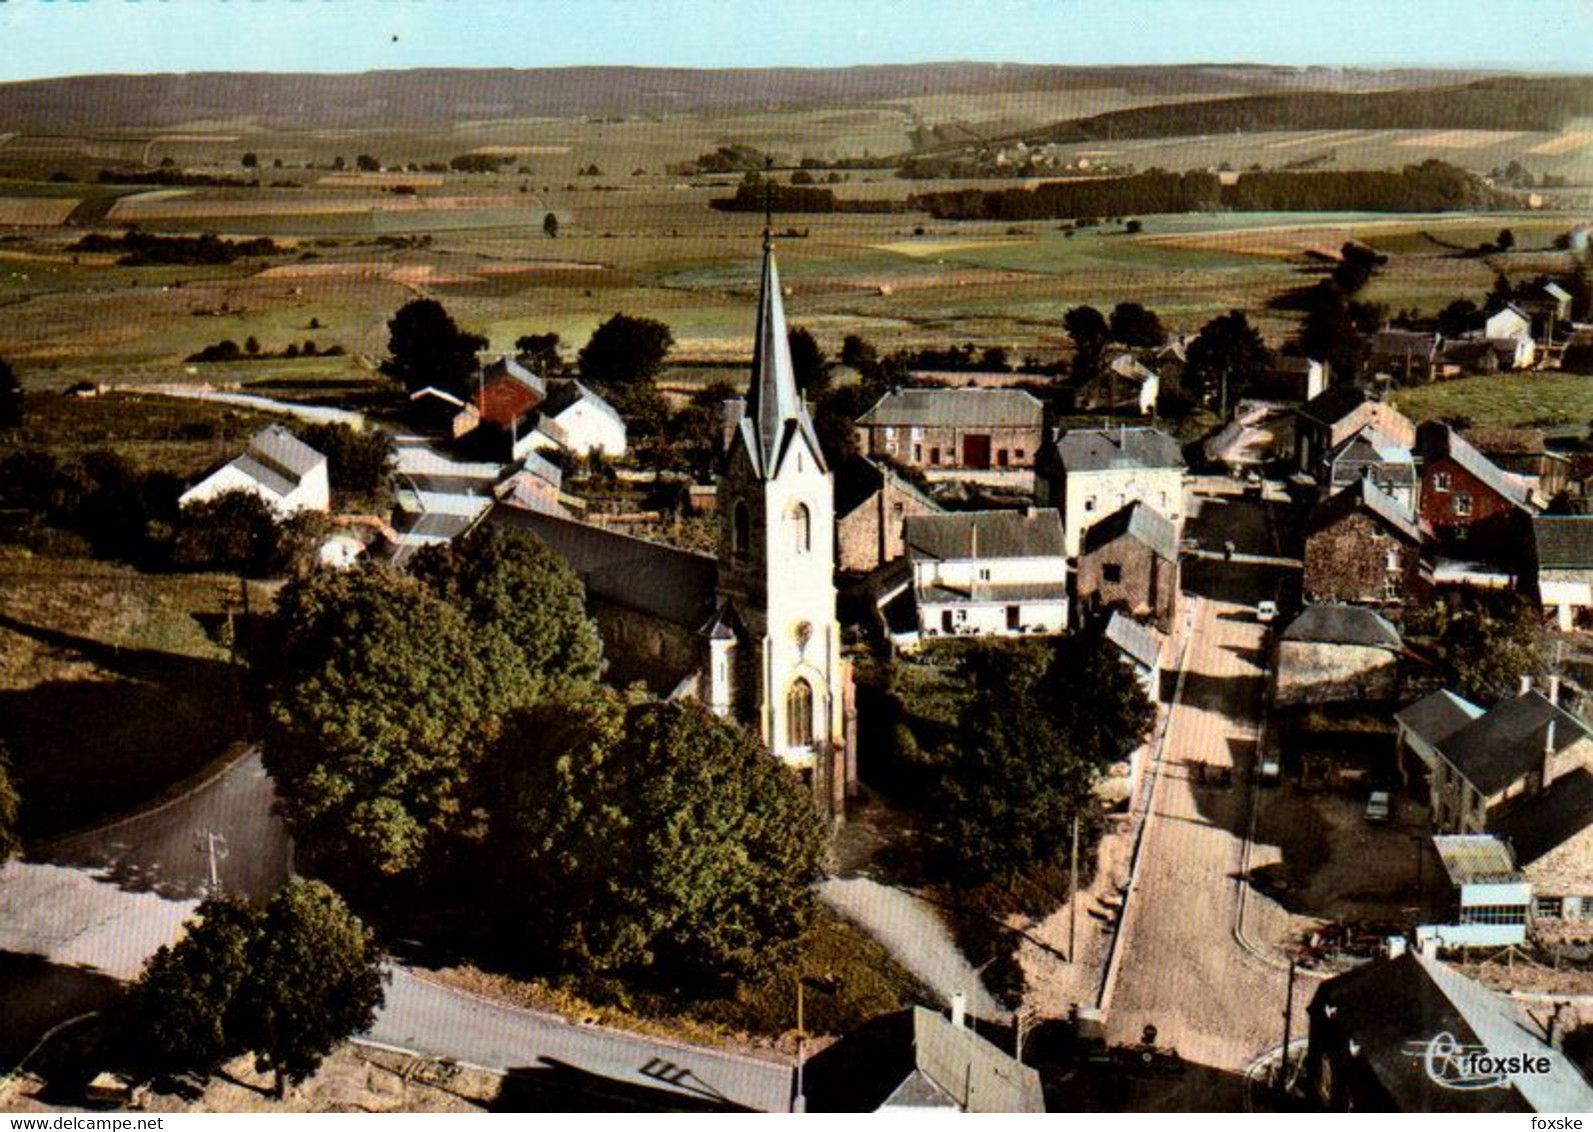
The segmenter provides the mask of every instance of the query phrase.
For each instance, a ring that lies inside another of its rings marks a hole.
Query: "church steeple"
[[[764,237],[764,253],[751,381],[742,424],[743,437],[758,473],[765,478],[774,474],[788,440],[794,434],[802,434],[822,468],[823,460],[812,423],[798,390],[789,347],[780,283],[770,233],[766,227]]]

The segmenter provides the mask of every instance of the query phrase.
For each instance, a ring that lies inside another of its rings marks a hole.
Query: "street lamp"
[[[801,1113],[806,1111],[804,1072],[805,1060],[805,1041],[804,986],[832,995],[838,991],[841,984],[840,978],[832,974],[815,976],[799,974],[796,978],[797,1038],[796,1095],[792,1110]]]

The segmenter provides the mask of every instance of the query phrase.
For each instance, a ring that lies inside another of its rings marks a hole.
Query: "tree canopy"
[[[0,430],[12,429],[21,425],[24,417],[24,393],[19,379],[10,364],[4,359],[0,357]]]
[[[824,839],[821,819],[792,774],[744,731],[689,703],[623,703],[607,696],[543,704],[515,716],[495,759],[492,841],[503,848],[493,859],[512,863],[504,876],[505,902],[519,930],[531,934],[536,946],[574,972],[634,974],[660,990],[686,993],[764,969],[802,932],[812,911],[811,883],[818,877]]]
[[[1166,341],[1166,332],[1157,314],[1137,302],[1121,302],[1114,307],[1109,318],[1110,337],[1126,347],[1147,349],[1159,347]]]
[[[137,1055],[150,1072],[196,1071],[207,1075],[233,1056],[252,1051],[259,1069],[275,1072],[279,1095],[285,1081],[299,1082],[311,1075],[337,1043],[368,1028],[384,998],[379,953],[372,934],[329,887],[319,882],[295,879],[278,891],[263,910],[237,897],[214,897],[202,902],[183,939],[152,956],[135,986]]]
[[[556,331],[540,334],[530,334],[519,337],[516,342],[520,362],[540,376],[546,377],[562,375],[566,367],[559,350],[560,336]]]
[[[486,348],[487,339],[462,331],[439,301],[429,299],[417,299],[404,304],[389,322],[389,357],[382,365],[383,372],[399,381],[411,392],[433,385],[462,397],[469,395],[472,379],[477,369],[477,352]]]
[[[811,397],[817,397],[826,391],[830,384],[830,360],[810,331],[798,325],[788,332],[788,340],[796,383],[801,392]]]
[[[1242,311],[1234,310],[1209,320],[1187,349],[1183,382],[1190,391],[1205,401],[1217,401],[1223,413],[1248,390],[1252,383],[1264,376],[1272,364],[1271,354]]]
[[[357,431],[345,423],[309,424],[298,433],[304,442],[327,457],[330,486],[334,492],[368,499],[379,494],[387,483],[391,454],[391,444],[387,433],[377,427]]]
[[[1494,594],[1473,593],[1410,611],[1406,618],[1413,633],[1432,638],[1443,665],[1444,685],[1467,699],[1489,706],[1517,694],[1521,676],[1539,676],[1545,671],[1543,629],[1534,604],[1519,594],[1505,592]]]
[[[597,328],[578,355],[578,366],[582,376],[607,389],[650,383],[657,375],[675,341],[667,324],[650,318],[639,318],[617,313]]]
[[[4,745],[0,743],[0,866],[19,852],[21,848],[19,829],[21,799],[11,776],[12,769],[9,754]]]

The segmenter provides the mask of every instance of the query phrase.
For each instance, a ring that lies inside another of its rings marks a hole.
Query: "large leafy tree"
[[[817,397],[826,391],[830,384],[830,360],[810,331],[798,325],[787,333],[794,374],[799,390],[809,397]]]
[[[1209,403],[1215,401],[1224,417],[1230,405],[1248,390],[1252,383],[1263,376],[1272,364],[1271,353],[1242,311],[1234,310],[1209,321],[1188,347],[1183,380],[1188,389]]]
[[[4,745],[0,742],[0,866],[21,850],[19,827],[21,799],[12,779],[10,757]]]
[[[428,299],[415,299],[401,307],[389,323],[389,357],[383,364],[383,371],[412,391],[433,385],[462,397],[469,393],[471,380],[477,368],[477,352],[486,348],[487,339],[462,331],[439,301]]]
[[[297,833],[323,861],[395,875],[419,865],[434,836],[458,821],[466,784],[483,748],[495,739],[502,715],[512,707],[535,700],[543,682],[527,668],[526,655],[499,627],[474,624],[466,611],[440,598],[416,580],[375,567],[336,574],[322,573],[290,582],[282,591],[260,660],[269,688],[265,760],[282,793],[284,808]]]
[[[581,375],[608,390],[651,383],[661,369],[674,340],[670,327],[660,321],[617,313],[597,328],[578,355],[578,365]]]
[[[492,838],[509,850],[494,857],[515,862],[515,871],[505,874],[507,907],[517,908],[516,924],[573,971],[630,973],[663,990],[685,994],[768,968],[808,923],[823,847],[822,821],[794,777],[743,730],[721,721],[699,705],[682,703],[622,704],[611,698],[543,705],[515,719],[500,750]]]
[[[1521,676],[1540,676],[1545,670],[1543,629],[1537,612],[1529,600],[1514,593],[1474,593],[1412,611],[1408,618],[1410,633],[1431,639],[1441,660],[1444,685],[1473,702],[1490,705],[1517,694]]]
[[[1167,336],[1159,317],[1155,312],[1136,302],[1121,302],[1114,307],[1109,318],[1110,335],[1113,340],[1133,348],[1154,348],[1163,345]]]
[[[379,953],[372,935],[333,890],[319,882],[294,880],[277,892],[263,910],[234,896],[203,901],[184,938],[152,956],[135,986],[137,1055],[149,1072],[212,1072],[231,1057],[253,1051],[259,1068],[274,1072],[279,1096],[287,1081],[298,1082],[311,1075],[337,1043],[368,1028],[384,998]]]
[[[237,1011],[248,1048],[255,1054],[258,1068],[274,1072],[279,1097],[286,1082],[298,1083],[310,1076],[338,1043],[368,1028],[384,998],[379,952],[372,934],[330,887],[315,881],[291,881],[268,903],[251,957],[250,976],[241,989]]]
[[[601,640],[593,623],[586,617],[582,585],[563,559],[539,540],[520,532],[502,532],[489,528],[481,528],[452,543],[422,550],[412,561],[411,572],[443,600],[463,611],[480,631],[500,631],[520,651],[526,670],[541,683],[594,681],[602,669]]]
[[[1099,373],[1104,350],[1111,337],[1108,321],[1097,308],[1087,305],[1069,309],[1064,315],[1063,325],[1073,342],[1076,349],[1071,371],[1075,379],[1082,382],[1091,379]]]
[[[392,451],[388,433],[374,427],[357,431],[344,423],[311,424],[300,432],[302,441],[327,457],[330,485],[334,492],[368,498],[378,495],[387,482]]]
[[[10,364],[4,359],[0,357],[0,430],[14,429],[22,424],[24,412],[24,394],[20,381]]]

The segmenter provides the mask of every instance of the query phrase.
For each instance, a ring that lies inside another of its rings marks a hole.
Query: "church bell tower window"
[[[788,744],[793,747],[807,747],[813,744],[813,693],[811,685],[805,678],[799,677],[791,685],[787,705],[787,719]]]
[[[811,514],[807,505],[799,503],[792,510],[790,518],[792,548],[797,554],[807,553],[811,548]]]

